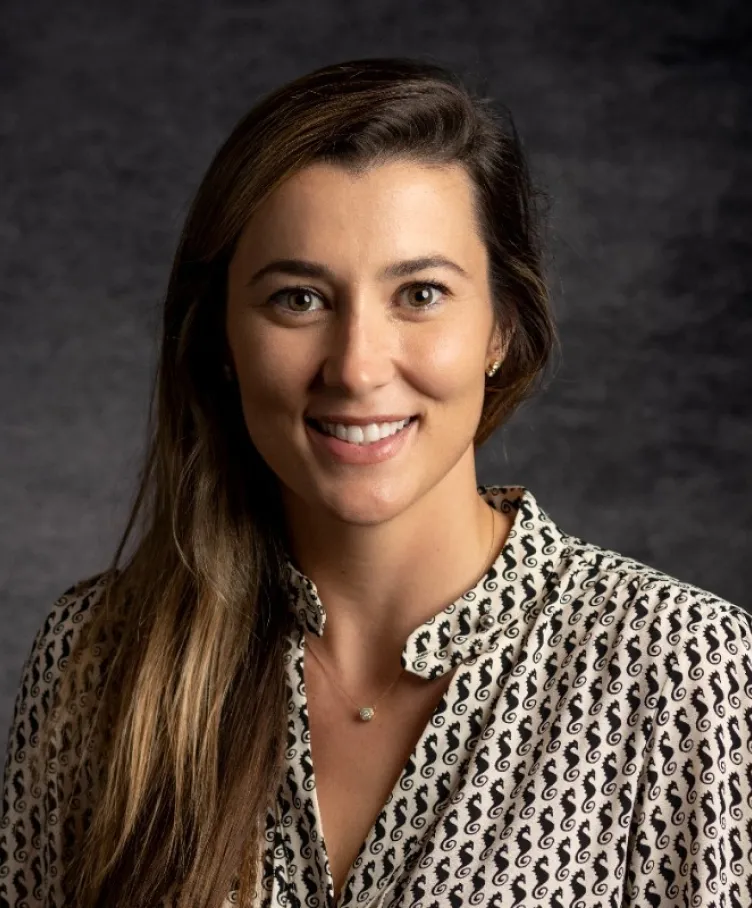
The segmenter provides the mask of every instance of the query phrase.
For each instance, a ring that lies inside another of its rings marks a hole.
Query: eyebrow
[[[270,262],[254,273],[247,283],[249,287],[259,282],[262,278],[271,273],[281,273],[302,277],[335,279],[334,272],[325,265],[301,259],[281,259]],[[450,259],[442,255],[435,254],[396,262],[389,265],[382,269],[377,278],[381,280],[404,277],[419,271],[431,268],[448,268],[463,277],[469,279],[469,274],[459,265]]]

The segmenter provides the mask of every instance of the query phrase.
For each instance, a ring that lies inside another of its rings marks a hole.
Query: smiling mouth
[[[323,424],[317,420],[313,418],[309,417],[304,417],[304,421],[310,425],[314,427],[319,429],[323,428]],[[359,423],[355,424],[344,423],[343,425],[350,427],[355,427],[357,426],[362,428],[365,426]],[[416,415],[405,418],[409,420],[408,424],[414,421],[418,418]]]
[[[326,429],[322,423],[310,417],[304,417],[304,421],[316,431],[326,437],[339,438],[339,436],[334,434]],[[410,416],[403,426],[382,439],[383,440],[392,436],[398,434],[406,429],[414,422],[418,419],[417,415]],[[365,427],[361,425],[348,425],[348,428],[355,429],[359,429],[362,431]],[[365,441],[356,441],[355,444],[363,444]]]

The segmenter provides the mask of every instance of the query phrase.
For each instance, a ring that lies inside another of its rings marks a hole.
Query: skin
[[[226,330],[231,365],[238,379],[245,422],[253,443],[280,480],[294,561],[316,584],[327,614],[324,636],[306,639],[339,685],[355,697],[384,690],[400,674],[400,656],[409,633],[473,586],[500,552],[513,518],[494,511],[477,496],[473,439],[481,413],[486,369],[503,354],[502,339],[495,329],[488,277],[488,257],[472,207],[471,180],[460,165],[433,167],[407,161],[392,161],[355,176],[336,166],[317,163],[302,170],[276,189],[247,222],[229,267]],[[318,452],[307,435],[305,412],[363,414],[395,413],[421,416],[410,443],[394,458],[374,465],[343,465]],[[334,277],[303,277],[272,272],[249,287],[250,277],[272,260],[293,258],[324,264]],[[397,261],[435,254],[446,256],[467,272],[465,277],[446,267],[432,267],[398,278],[379,278],[380,269]],[[446,285],[448,293],[425,286],[432,279]],[[430,683],[405,675],[405,684]]]

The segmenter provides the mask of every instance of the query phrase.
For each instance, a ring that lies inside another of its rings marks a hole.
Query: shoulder
[[[106,571],[79,581],[68,588],[58,596],[38,629],[24,664],[16,697],[8,746],[8,758],[19,757],[29,744],[35,741],[42,721],[50,712],[63,670],[74,652],[82,632],[102,602],[108,584],[113,578],[112,572]],[[102,655],[101,646],[82,657],[91,661],[88,677],[84,665],[84,676],[89,678],[92,688],[95,684],[94,675],[97,667],[93,652]]]
[[[691,619],[696,622],[706,615],[715,617],[717,610],[728,610],[748,619],[749,615],[745,610],[714,593],[626,555],[573,537],[569,537],[569,548],[572,558],[572,568],[583,575],[585,582],[590,584],[610,582],[624,586],[636,601],[654,602],[658,611],[662,602],[678,599],[695,609]]]
[[[108,584],[113,578],[112,572],[103,572],[77,582],[68,588],[56,599],[37,632],[24,668],[24,677],[31,681],[34,688],[54,684],[68,659],[83,630],[101,603]]]
[[[617,552],[571,538],[569,569],[562,578],[561,598],[576,599],[581,609],[593,624],[619,623],[621,639],[626,643],[632,642],[648,658],[665,658],[669,654],[680,653],[694,660],[715,663],[725,656],[738,659],[752,650],[752,616],[743,608],[712,592]]]

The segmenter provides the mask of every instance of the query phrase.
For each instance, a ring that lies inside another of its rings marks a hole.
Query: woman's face
[[[226,329],[233,367],[238,379],[244,417],[251,440],[280,481],[285,498],[350,523],[374,524],[398,515],[457,470],[475,469],[473,440],[482,409],[486,367],[498,356],[489,286],[487,253],[473,212],[470,179],[460,165],[433,167],[401,161],[380,165],[359,176],[319,162],[299,172],[275,190],[246,224],[229,267]],[[408,427],[378,446],[353,444],[358,435],[335,440],[309,425],[308,418],[329,416],[347,424],[348,420],[417,417]],[[446,258],[432,265],[411,260]]]

